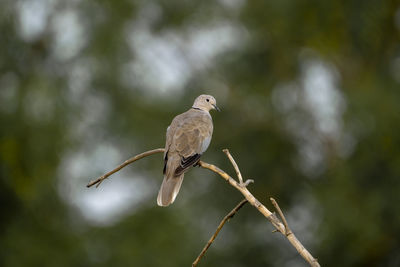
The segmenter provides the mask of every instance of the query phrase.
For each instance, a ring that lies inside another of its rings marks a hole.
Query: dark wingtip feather
[[[181,159],[180,166],[178,166],[174,173],[175,176],[178,176],[185,172],[187,169],[195,165],[200,160],[201,154],[195,154],[186,158],[184,157]]]

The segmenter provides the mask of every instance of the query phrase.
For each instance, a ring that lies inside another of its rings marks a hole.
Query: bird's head
[[[221,110],[217,107],[215,98],[213,96],[209,95],[201,95],[196,98],[192,107],[195,108],[200,109],[205,111],[209,111],[213,109],[219,111]]]

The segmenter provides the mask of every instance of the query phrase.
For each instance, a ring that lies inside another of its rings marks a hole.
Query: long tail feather
[[[176,177],[172,177],[168,178],[169,177],[165,176],[158,194],[157,200],[157,204],[160,206],[167,206],[173,203],[176,197],[179,192],[184,176],[184,174],[181,175]]]

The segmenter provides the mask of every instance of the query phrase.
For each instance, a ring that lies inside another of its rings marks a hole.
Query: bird
[[[215,110],[220,111],[213,96],[202,94],[196,98],[191,108],[185,112],[176,116],[172,121],[166,132],[166,141],[164,153],[164,165],[163,172],[164,178],[159,191],[157,199],[157,205],[164,207],[173,203],[179,191],[183,181],[184,175],[191,167],[196,165],[202,155],[207,149],[211,141],[213,130],[213,122],[209,110]]]

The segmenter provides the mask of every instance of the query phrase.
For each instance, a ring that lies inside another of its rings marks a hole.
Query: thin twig
[[[242,186],[244,184],[243,181],[243,179],[241,173],[237,164],[234,159],[231,155],[228,149],[223,149],[223,151],[227,156],[228,158],[231,162],[236,172],[237,176],[239,180],[239,182]]]
[[[218,227],[213,235],[207,243],[199,255],[193,263],[192,266],[193,267],[197,266],[197,265],[203,256],[204,256],[208,249],[211,245],[226,222],[230,220],[239,210],[241,208],[248,202],[246,199],[243,199],[235,208],[226,215],[220,223]]]
[[[219,175],[235,188],[242,193],[250,204],[255,207],[258,211],[266,217],[278,231],[285,235],[288,240],[295,248],[298,252],[311,266],[316,267],[320,266],[318,262],[309,252],[296,237],[293,233],[289,235],[286,235],[286,227],[277,217],[255,198],[247,188],[235,180],[225,172],[216,166],[199,160],[198,165],[203,168],[211,170]],[[126,161],[118,167],[95,180],[89,183],[86,187],[91,187],[92,185],[101,183],[101,182],[112,174],[118,171],[129,164],[141,158],[157,153],[165,152],[163,148],[159,148],[142,153]]]
[[[275,199],[271,197],[270,200],[274,206],[282,220],[285,227],[285,235],[287,236],[293,233],[290,228],[283,213]]]
[[[104,180],[116,172],[128,165],[140,159],[153,154],[165,152],[163,148],[158,148],[160,149],[156,149],[144,152],[133,157],[127,160],[120,165],[114,169],[101,176],[94,180],[88,183],[87,186],[88,188],[96,184],[97,184],[96,187],[98,187],[102,182]]]

